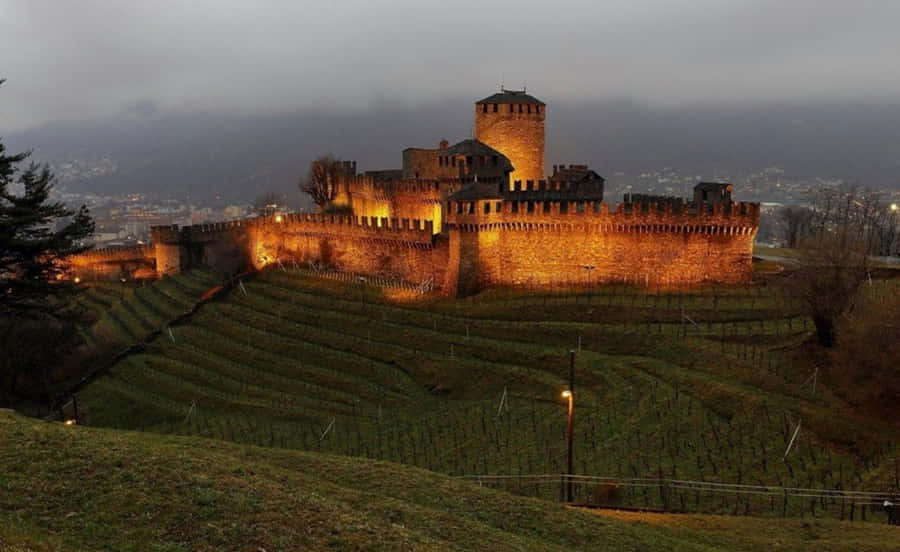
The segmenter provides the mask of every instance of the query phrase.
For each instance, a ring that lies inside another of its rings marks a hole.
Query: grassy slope
[[[900,547],[900,531],[876,524],[789,520],[782,521],[692,516],[668,516],[621,520],[481,488],[438,474],[384,462],[237,445],[218,441],[78,427],[42,422],[0,412],[0,549],[16,551],[133,550],[179,551],[184,550],[501,550],[751,550],[759,548],[853,550],[884,550]]]
[[[131,356],[81,394],[90,424],[212,437],[252,444],[315,450],[395,461],[453,474],[492,473],[552,473],[562,471],[564,415],[557,393],[565,384],[566,352],[579,334],[584,348],[578,356],[578,409],[575,440],[577,472],[621,477],[656,476],[799,486],[858,488],[866,486],[897,432],[878,421],[860,417],[820,386],[815,397],[806,381],[812,369],[790,355],[807,333],[795,310],[765,288],[707,290],[689,295],[655,294],[620,286],[605,287],[592,296],[540,295],[497,289],[467,300],[398,305],[385,302],[381,292],[274,270],[245,281],[246,294],[234,289],[225,300],[206,305],[191,321],[154,341],[145,353]],[[787,463],[779,461],[799,416],[804,426]],[[655,496],[631,495],[628,504],[654,505]],[[710,504],[709,511],[737,511],[737,503]],[[509,389],[508,410],[496,411],[503,389]],[[739,507],[772,512],[767,501]],[[809,505],[797,500],[790,513],[806,512]],[[681,307],[698,325],[680,323]]]

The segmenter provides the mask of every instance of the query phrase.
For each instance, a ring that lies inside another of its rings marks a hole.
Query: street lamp
[[[362,307],[365,312],[366,306],[366,298],[365,296],[367,279],[363,276],[359,276],[358,279],[360,283],[361,298],[362,302]]]
[[[571,390],[563,390],[562,397],[568,401],[567,443],[567,471],[566,498],[567,502],[573,502],[573,483],[572,479],[573,473],[573,419],[574,413],[573,394]]]
[[[590,294],[591,290],[591,282],[592,284],[591,277],[592,271],[596,269],[596,265],[586,264],[581,267],[586,270],[587,274],[588,286],[588,290]]]

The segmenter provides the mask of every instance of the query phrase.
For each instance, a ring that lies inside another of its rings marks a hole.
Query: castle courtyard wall
[[[484,202],[466,202],[462,213],[451,213],[448,218],[451,243],[459,244],[460,254],[450,258],[458,293],[464,295],[490,286],[503,285],[529,287],[610,282],[629,282],[654,285],[691,284],[705,282],[735,283],[749,281],[752,276],[752,246],[758,226],[758,207],[750,204],[736,204],[732,212],[710,207],[710,213],[675,213],[650,206],[645,210],[638,206],[632,213],[622,209],[610,214],[605,204],[600,204],[596,213],[588,203],[586,212],[578,212],[578,205],[572,202],[563,214],[559,203],[550,203],[548,212],[544,213],[543,202],[519,202],[519,213],[512,213],[512,202],[502,202],[500,212],[496,212],[497,202],[489,202],[489,213],[485,213]],[[528,203],[535,204],[530,214]]]

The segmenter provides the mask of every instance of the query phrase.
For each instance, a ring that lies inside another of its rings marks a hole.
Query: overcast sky
[[[526,85],[537,96],[554,102],[595,98],[627,97],[652,104],[727,102],[891,100],[900,96],[900,0],[853,0],[518,0],[513,2],[400,0],[216,0],[149,1],[79,0],[0,0],[0,76],[9,79],[0,91],[0,134],[61,120],[87,120],[121,115],[148,116],[156,111],[273,112],[311,108],[335,110],[394,101],[421,104],[445,98],[482,97],[498,89],[502,78],[509,89]]]

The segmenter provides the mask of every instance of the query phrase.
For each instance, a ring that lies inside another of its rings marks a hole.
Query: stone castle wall
[[[253,266],[258,269],[273,263],[293,261],[304,264],[313,263],[333,267],[343,271],[394,278],[418,284],[428,280],[442,284],[447,261],[447,241],[436,238],[430,220],[386,218],[378,219],[367,217],[335,217],[312,215],[288,215],[279,223],[273,223],[271,218],[256,222],[248,231]]]
[[[445,292],[452,294],[468,294],[489,286],[502,285],[541,287],[563,284],[584,284],[607,282],[627,282],[668,285],[705,282],[746,282],[752,277],[752,245],[757,230],[759,213],[757,204],[706,205],[699,210],[659,208],[654,204],[621,205],[611,214],[606,204],[533,201],[474,201],[449,203],[448,225],[451,253]]]
[[[284,215],[205,225],[154,227],[153,246],[97,250],[72,259],[74,273],[82,277],[117,278],[126,271],[131,277],[173,274],[201,265],[211,266],[225,276],[278,263],[313,263],[345,271],[394,278],[417,284],[430,280],[447,295],[470,294],[490,286],[503,285],[529,287],[610,282],[668,285],[707,282],[742,282],[752,277],[752,244],[758,228],[759,205],[746,203],[706,204],[644,202],[618,205],[613,213],[605,203],[499,199],[446,202],[446,233],[436,234],[432,220],[311,215]]]
[[[442,205],[447,196],[459,187],[448,185],[447,181],[440,183],[432,181],[415,180],[397,181],[386,183],[377,181],[364,175],[351,178],[340,187],[334,203],[338,205],[347,205],[351,207],[355,216],[378,219],[405,218],[433,221],[434,233],[440,233],[442,226]]]
[[[512,163],[514,170],[510,175],[510,180],[537,181],[545,179],[544,163],[546,107],[523,104],[499,104],[495,113],[492,105],[487,105],[488,109],[485,113],[482,104],[475,104],[475,138],[504,154]]]
[[[155,263],[156,257],[154,247],[149,245],[114,247],[90,250],[66,259],[70,264],[70,272],[76,277],[86,280],[112,280],[154,277],[156,270]]]

